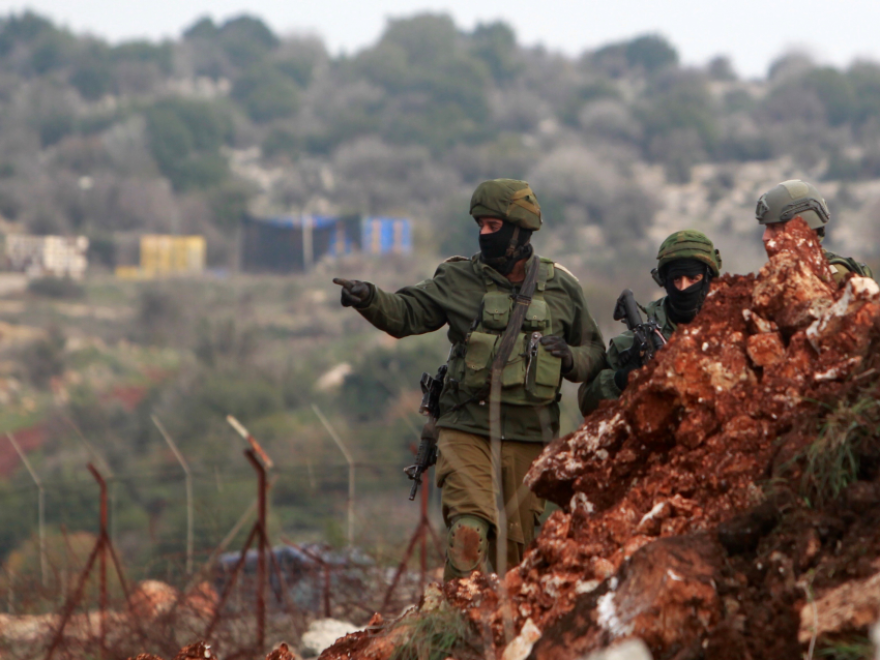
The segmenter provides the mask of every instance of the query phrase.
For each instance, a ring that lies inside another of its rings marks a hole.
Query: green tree
[[[857,117],[858,107],[855,90],[849,78],[838,70],[830,67],[825,67],[812,70],[803,77],[800,82],[804,87],[814,92],[824,107],[828,123],[834,127],[848,122]]]
[[[164,42],[156,44],[143,40],[135,40],[122,43],[112,48],[110,52],[110,56],[114,63],[131,62],[151,63],[156,65],[161,72],[167,75],[172,72],[173,64],[173,48],[170,42]]]
[[[880,65],[865,62],[861,62],[851,66],[846,75],[850,82],[854,91],[856,107],[853,119],[861,124],[871,119],[877,120],[880,116]]]
[[[218,105],[212,102],[177,99],[169,99],[158,103],[145,112],[150,150],[160,170],[178,191],[196,188],[208,188],[221,182],[228,176],[228,163],[220,151],[220,147],[232,139],[232,124],[228,114]]]
[[[42,31],[30,45],[30,66],[38,76],[60,68],[68,62],[76,45],[73,37],[67,33],[56,29]]]
[[[490,24],[481,24],[477,26],[472,35],[472,51],[475,56],[486,63],[495,81],[501,83],[506,82],[513,79],[521,69],[517,56],[517,47],[515,34],[511,27],[502,22],[495,22]]]
[[[487,91],[492,81],[489,65],[471,53],[455,47],[461,38],[449,16],[425,14],[413,18],[391,21],[388,28],[377,46],[362,53],[353,64],[353,72],[384,88],[389,96],[380,114],[382,119],[381,132],[390,141],[399,143],[416,142],[428,145],[437,152],[463,140],[480,141],[492,136]]]
[[[232,63],[240,67],[249,66],[265,58],[267,54],[279,45],[279,40],[263,21],[251,16],[243,15],[229,20],[222,25],[217,32],[220,43]]]
[[[457,32],[451,16],[425,13],[411,18],[391,20],[380,42],[395,45],[403,49],[410,66],[427,68],[454,57]]]
[[[718,136],[717,113],[704,78],[699,74],[680,72],[669,72],[655,80],[645,97],[637,114],[644,124],[646,144],[650,145],[656,138],[687,130],[694,131],[706,149],[713,149]]]
[[[14,46],[16,42],[30,43],[41,35],[57,30],[51,21],[30,11],[26,11],[20,16],[12,14],[0,22],[0,54],[5,56]]]
[[[293,115],[299,106],[298,91],[296,84],[276,67],[268,64],[257,64],[236,80],[231,93],[232,97],[241,103],[252,120],[261,123]]]
[[[113,68],[109,57],[110,53],[108,48],[99,42],[93,42],[76,58],[73,69],[70,75],[70,82],[79,92],[82,97],[88,100],[97,100],[113,90],[114,84]]]
[[[222,183],[211,190],[208,195],[208,201],[214,217],[214,221],[222,230],[233,230],[238,226],[247,210],[248,203],[255,193],[254,185],[248,182],[239,180],[230,180]]]
[[[263,142],[261,148],[263,156],[270,159],[279,156],[285,156],[294,161],[304,147],[303,140],[290,131],[279,128],[274,128],[269,133]]]
[[[576,88],[563,100],[559,107],[559,116],[567,125],[577,126],[580,112],[584,106],[589,103],[603,99],[620,99],[620,93],[616,85],[608,79],[600,78],[594,81]]]
[[[200,39],[210,39],[216,37],[218,29],[210,17],[202,17],[182,33],[185,40]]]
[[[678,66],[678,55],[676,49],[665,39],[658,35],[645,35],[629,41],[625,46],[625,56],[631,67],[638,67],[650,74],[654,73],[663,69]]]
[[[634,70],[651,75],[667,69],[676,67],[679,61],[677,52],[666,39],[658,35],[644,35],[629,41],[606,46],[597,50],[588,60],[612,77],[621,77]]]

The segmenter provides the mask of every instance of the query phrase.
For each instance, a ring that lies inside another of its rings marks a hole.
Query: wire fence
[[[398,465],[355,462],[353,483],[348,466],[330,465],[279,468],[255,474],[243,457],[241,465],[225,471],[175,473],[163,468],[152,473],[102,475],[99,468],[70,466],[65,478],[28,486],[19,474],[13,486],[0,493],[0,511],[8,524],[0,525],[0,542],[7,544],[0,574],[0,655],[5,658],[72,657],[129,657],[145,651],[173,656],[181,646],[208,637],[225,658],[254,657],[280,640],[297,643],[309,620],[329,616],[364,624],[376,610],[394,614],[418,598],[425,584],[425,571],[437,576],[442,556],[424,525],[440,526],[436,493],[426,494],[421,506],[406,499],[410,488]],[[403,560],[420,550],[425,557],[418,567],[408,568]],[[250,551],[241,552],[250,539]]]

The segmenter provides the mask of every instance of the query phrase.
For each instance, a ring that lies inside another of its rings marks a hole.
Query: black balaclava
[[[529,242],[532,231],[518,227],[512,223],[504,221],[501,228],[497,231],[492,233],[479,235],[479,242],[481,254],[481,260],[501,274],[506,276],[511,272],[516,262],[528,258],[532,255],[532,247]]]
[[[663,275],[665,279],[665,288],[668,294],[667,305],[671,320],[676,323],[686,323],[691,322],[701,308],[710,287],[711,274],[707,265],[698,259],[689,258],[675,260],[666,266]],[[692,278],[700,274],[704,276],[702,280],[683,290],[678,290],[675,286],[674,281],[677,277],[686,276]]]

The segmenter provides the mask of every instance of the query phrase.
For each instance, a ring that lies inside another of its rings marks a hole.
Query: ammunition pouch
[[[555,401],[561,381],[561,359],[553,356],[540,342],[540,337],[551,328],[550,310],[545,300],[535,296],[530,304],[515,344],[502,370],[502,404],[526,406],[544,405]],[[488,391],[492,364],[498,350],[502,335],[510,319],[513,302],[510,293],[491,291],[484,296],[481,306],[481,315],[476,329],[467,336],[464,346],[463,373],[458,374],[462,387],[473,392]],[[451,363],[450,367],[453,373],[457,371]]]

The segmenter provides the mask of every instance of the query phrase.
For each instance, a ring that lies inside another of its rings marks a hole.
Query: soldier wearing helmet
[[[787,222],[800,216],[819,236],[820,242],[825,236],[825,225],[831,220],[826,202],[814,185],[797,179],[782,182],[761,196],[757,202],[756,219],[765,228],[762,239],[765,245],[782,230]],[[826,257],[834,272],[835,281],[840,282],[850,271],[860,276],[873,277],[873,273],[869,267],[852,259],[824,250]]]
[[[498,521],[496,493],[499,486],[507,514],[507,566],[519,563],[526,545],[532,541],[543,502],[521,484],[527,471],[547,443],[558,434],[560,388],[563,377],[574,382],[588,381],[600,370],[604,355],[602,335],[589,313],[578,280],[556,262],[534,255],[529,237],[543,225],[539,202],[526,181],[499,179],[480,183],[472,197],[469,210],[479,228],[479,252],[470,258],[454,257],[440,264],[432,278],[391,294],[368,282],[334,279],[342,288],[342,305],[352,306],[373,325],[395,337],[426,333],[448,326],[447,336],[452,346],[439,405],[436,482],[442,489],[442,512],[447,528],[445,579],[468,576],[473,570],[487,570],[495,557],[494,545]],[[491,461],[488,392],[493,362],[516,306],[525,302],[522,289],[535,288],[518,334],[509,333],[516,343],[501,371],[500,415],[501,485],[496,485]]]
[[[658,251],[658,265],[651,272],[653,278],[658,285],[666,289],[667,295],[641,308],[643,313],[658,324],[665,339],[669,339],[679,324],[691,322],[701,308],[709,289],[712,280],[720,275],[722,263],[720,253],[705,235],[695,230],[685,230],[674,233],[664,240]],[[624,362],[622,356],[627,354],[633,343],[633,332],[627,331],[611,340],[605,355],[605,366],[595,379],[580,386],[578,396],[580,410],[585,416],[597,408],[602,400],[618,398],[627,385],[630,373],[641,365],[637,358]]]

